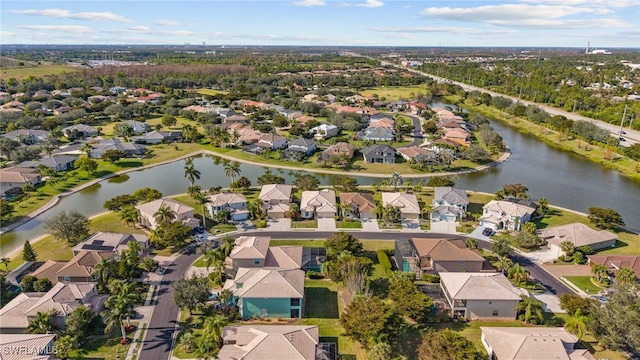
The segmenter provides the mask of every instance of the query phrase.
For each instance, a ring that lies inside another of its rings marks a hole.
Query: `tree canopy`
[[[77,210],[73,209],[66,212],[63,210],[55,214],[49,219],[45,220],[44,227],[51,235],[58,239],[66,241],[74,245],[88,237],[89,233],[89,228],[90,222],[88,218]]]
[[[423,335],[421,343],[418,348],[419,359],[424,360],[450,360],[454,359],[477,360],[484,360],[488,357],[477,349],[473,343],[458,333],[450,329],[444,329],[439,331],[429,330]]]

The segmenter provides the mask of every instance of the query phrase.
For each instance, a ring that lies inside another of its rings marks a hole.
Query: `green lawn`
[[[317,228],[317,219],[313,219],[311,220],[304,220],[292,221],[291,224],[291,228]]]
[[[565,278],[569,281],[588,294],[596,294],[605,289],[594,284],[591,280],[591,276],[566,276]]]
[[[193,265],[195,267],[206,267],[206,260],[204,256],[200,256]]]
[[[121,337],[120,333],[120,329],[114,331],[113,336],[104,336],[87,342],[83,344],[81,349],[71,352],[70,359],[99,359],[110,360],[123,359],[125,358],[130,345],[120,345],[119,341]],[[127,335],[133,337],[133,333]]]
[[[143,230],[127,224],[120,220],[118,213],[114,212],[108,212],[92,219],[90,227],[90,233],[99,232],[133,233],[134,234],[144,234],[145,232]]]
[[[378,95],[381,100],[384,97],[387,101],[391,101],[403,99],[414,99],[417,94],[421,93],[426,95],[431,93],[430,87],[426,85],[418,85],[414,86],[390,87],[383,86],[365,90],[360,92],[361,96],[365,96]]]
[[[356,229],[362,229],[362,223],[359,221],[336,221],[336,226],[337,228]]]
[[[196,90],[196,93],[204,95],[209,95],[213,96],[218,95],[224,95],[228,94],[228,92],[214,89],[210,89],[203,88]]]
[[[32,66],[27,65],[23,66],[19,66],[13,67],[3,66],[0,73],[0,79],[6,81],[11,78],[15,78],[18,80],[22,80],[30,76],[37,77],[42,77],[48,75],[53,75],[60,74],[64,72],[74,72],[79,70],[80,68],[66,65],[44,65]]]

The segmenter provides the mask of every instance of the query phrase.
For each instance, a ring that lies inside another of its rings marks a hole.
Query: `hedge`
[[[390,261],[386,251],[384,250],[378,250],[377,253],[378,262],[385,270],[390,270],[392,269],[392,265]]]

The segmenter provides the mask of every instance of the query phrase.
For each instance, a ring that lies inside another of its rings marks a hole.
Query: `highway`
[[[142,349],[139,358],[143,360],[150,359],[170,359],[174,338],[177,334],[176,329],[179,311],[173,301],[171,285],[174,281],[181,278],[196,259],[200,256],[194,248],[178,257],[168,268],[163,277],[158,290],[154,309],[142,345]],[[520,256],[513,256],[512,259],[523,266],[530,273],[531,277],[543,283],[548,290],[558,296],[564,293],[574,293],[566,285],[529,260]],[[269,236],[273,239],[292,240],[325,240],[335,232],[328,231],[248,231],[231,235],[235,238],[241,236]],[[412,233],[408,232],[352,232],[352,234],[363,241],[370,240],[396,240],[407,239],[416,237],[427,238],[465,239],[465,237],[456,235],[419,232]],[[489,249],[491,244],[487,241],[479,240],[479,245],[485,249]]]
[[[439,83],[448,83],[457,85],[461,87],[466,91],[477,91],[490,94],[492,97],[499,96],[511,99],[513,102],[517,101],[525,105],[534,105],[544,110],[551,115],[561,115],[572,120],[577,120],[588,121],[610,132],[616,138],[620,137],[626,140],[620,142],[620,146],[627,147],[640,142],[640,131],[633,130],[626,128],[621,129],[620,125],[611,124],[553,107],[547,105],[520,99],[516,97],[502,94],[468,84],[443,78],[414,69],[405,67],[389,62],[371,58],[371,59],[380,61],[382,65],[388,66],[392,66],[432,78]],[[628,113],[624,123],[628,126],[629,122]],[[625,132],[622,135],[621,131]]]

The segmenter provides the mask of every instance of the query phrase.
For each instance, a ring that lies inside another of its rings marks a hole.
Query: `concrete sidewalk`
[[[150,322],[153,312],[155,303],[154,302],[154,295],[159,283],[161,276],[154,274],[155,276],[152,281],[151,276],[149,280],[151,284],[144,304],[135,308],[137,313],[143,317],[138,317],[134,318],[139,322],[137,328],[132,337],[132,341],[127,353],[126,358],[128,360],[132,360],[134,355],[138,358],[140,357],[140,353],[146,332],[146,325]]]

